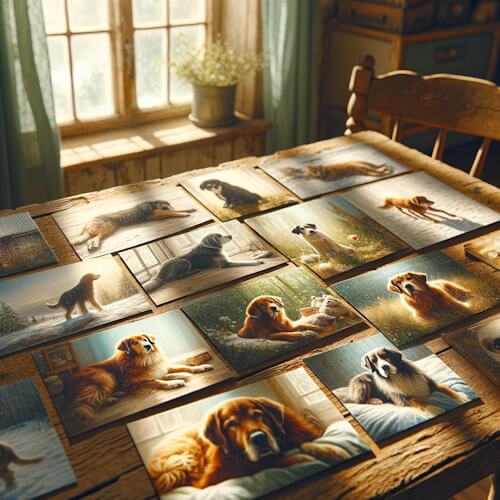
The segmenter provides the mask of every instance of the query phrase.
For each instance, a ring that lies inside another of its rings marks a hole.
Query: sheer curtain
[[[317,91],[319,12],[319,0],[261,0],[264,53],[268,63],[264,71],[264,117],[274,125],[267,137],[267,148],[268,152],[314,141],[317,137]]]
[[[30,203],[41,202],[61,196],[61,175],[58,130],[56,125],[49,66],[47,45],[45,35],[41,0],[0,0],[0,208],[10,208]]]

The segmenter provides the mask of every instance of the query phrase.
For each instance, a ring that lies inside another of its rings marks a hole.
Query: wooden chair
[[[438,74],[423,76],[411,71],[396,71],[376,77],[374,73],[375,60],[371,55],[365,55],[360,65],[353,68],[349,86],[351,94],[347,108],[346,135],[367,129],[366,122],[368,111],[375,111],[393,118],[392,139],[398,141],[401,137],[401,126],[404,121],[439,129],[431,157],[441,161],[443,155],[447,132],[454,131],[483,138],[470,171],[471,176],[480,177],[491,141],[500,140],[500,88],[487,80],[447,74]]]

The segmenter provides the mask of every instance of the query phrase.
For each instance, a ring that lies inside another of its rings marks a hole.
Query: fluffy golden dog
[[[44,460],[45,456],[27,457],[19,457],[12,446],[4,442],[0,442],[0,477],[5,483],[7,488],[15,484],[15,471],[10,468],[10,464],[21,465],[26,465],[38,463]]]
[[[380,177],[390,174],[393,170],[384,164],[378,165],[363,161],[350,161],[341,163],[326,165],[308,165],[306,169],[306,175],[312,177],[316,177],[326,181],[334,181],[342,179],[346,177],[356,176],[360,175],[365,176]]]
[[[402,213],[415,219],[426,219],[438,223],[442,222],[442,220],[431,217],[428,213],[434,214],[438,213],[442,213],[455,219],[456,215],[434,207],[433,208],[434,202],[423,196],[415,196],[411,198],[386,198],[383,205],[378,208],[386,209],[394,207]]]
[[[275,467],[284,467],[294,464],[318,459],[328,463],[336,463],[349,457],[346,451],[336,445],[315,443],[314,440],[322,436],[323,430],[284,405],[264,397],[240,397],[228,400],[209,410],[201,424],[181,433],[168,436],[152,456],[147,464],[148,470],[160,494],[164,494],[179,486],[190,486],[202,488],[219,483],[227,479],[250,475],[264,469]],[[299,447],[302,453],[286,456],[286,451]]]
[[[95,298],[94,281],[100,278],[100,275],[90,273],[86,273],[80,280],[78,284],[69,290],[61,294],[57,303],[45,303],[50,308],[63,308],[65,311],[65,319],[70,321],[73,310],[77,305],[82,315],[88,313],[87,302],[100,311],[102,308]]]
[[[193,374],[205,372],[213,369],[213,365],[207,364],[196,366],[172,365],[158,347],[154,335],[142,334],[122,339],[118,344],[114,355],[103,361],[84,368],[73,375],[69,383],[70,405],[70,412],[73,418],[84,420],[93,418],[97,410],[101,407],[117,402],[118,396],[122,396],[143,391],[170,390],[185,386]]]
[[[238,335],[245,338],[263,338],[271,340],[292,341],[302,340],[305,335],[299,332],[303,331],[309,331],[318,332],[322,329],[316,325],[305,323],[301,324],[297,324],[290,320],[287,316],[283,302],[281,298],[274,296],[262,295],[255,298],[248,304],[243,327],[239,330]]]
[[[467,302],[471,297],[471,291],[456,284],[449,281],[443,280],[427,281],[427,273],[413,272],[409,271],[392,277],[389,281],[387,288],[391,292],[399,294],[402,302],[406,307],[410,309],[416,319],[427,320],[437,320],[444,314],[464,312],[469,307]]]

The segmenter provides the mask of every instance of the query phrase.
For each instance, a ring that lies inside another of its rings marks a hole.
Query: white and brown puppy
[[[332,238],[323,232],[317,229],[316,223],[305,223],[307,224],[297,225],[292,228],[291,232],[303,238],[306,243],[315,251],[313,258],[320,260],[325,260],[340,255],[351,256],[356,254],[355,248],[335,242]]]
[[[425,401],[434,392],[440,392],[460,402],[468,401],[466,397],[443,384],[437,383],[413,362],[404,357],[400,351],[386,347],[382,347],[373,350],[364,355],[361,362],[362,366],[368,373],[359,374],[352,379],[349,385],[350,401],[357,403],[392,403],[398,406],[410,406],[426,412],[430,407]]]
[[[454,283],[444,280],[438,280],[428,281],[427,274],[425,273],[409,271],[392,277],[389,281],[387,288],[389,291],[400,295],[401,302],[410,309],[416,319],[427,321],[439,319],[444,314],[448,314],[464,312],[469,308],[468,301],[471,297],[471,291]]]

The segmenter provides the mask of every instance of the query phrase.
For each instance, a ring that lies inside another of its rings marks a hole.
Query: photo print
[[[230,378],[233,374],[213,348],[203,338],[181,311],[177,310],[152,316],[91,335],[39,350],[33,356],[49,393],[69,435],[75,435],[169,401],[175,400],[196,391]]]
[[[495,231],[465,244],[464,248],[466,255],[474,259],[478,259],[495,269],[500,271],[500,231]]]
[[[128,317],[150,309],[148,304],[139,292],[132,280],[112,256],[100,258],[63,266],[22,277],[0,282],[0,357],[43,343]]]
[[[437,180],[424,172],[416,172],[407,175],[385,180],[380,183],[359,187],[342,194],[347,200],[412,247],[417,250],[492,224],[500,220],[500,214]]]
[[[370,449],[366,443],[338,411],[303,368],[291,371],[131,423],[128,428],[151,478],[161,498],[188,498],[192,499],[229,498],[236,500],[247,500],[260,497],[325,470],[344,465],[369,454]]]
[[[329,196],[247,219],[246,223],[287,257],[297,264],[305,264],[321,277],[326,279],[349,270],[384,258],[407,247],[386,230],[340,196]]]
[[[220,351],[236,371],[241,372],[251,369],[317,340],[341,331],[361,322],[360,318],[319,282],[303,269],[295,268],[225,290],[197,300],[182,307],[182,309]]]
[[[182,189],[176,186],[163,185],[145,189],[100,200],[55,213],[53,217],[81,259],[97,257],[129,248],[200,225],[212,219],[209,213]]]
[[[493,316],[466,328],[462,328],[444,335],[444,340],[454,348],[473,364],[498,387],[500,388],[500,313]]]
[[[440,252],[431,253],[395,263],[333,285],[333,289],[396,345],[400,346],[449,325],[495,306],[500,300],[500,293],[481,278],[468,271],[459,263]]]
[[[196,230],[160,240],[120,253],[122,259],[155,303],[159,305],[204,290],[220,285],[224,285],[250,275],[261,272],[286,263],[288,261],[274,250],[244,225],[237,221],[230,221],[225,223],[205,226]]]
[[[432,419],[439,415],[478,399],[478,395],[451,369],[425,346],[417,346],[400,351],[380,333],[365,339],[342,346],[306,359],[306,363],[319,379],[328,387],[372,438],[377,442],[387,439]]]
[[[298,202],[295,197],[266,175],[252,167],[240,167],[238,168],[222,169],[209,173],[182,180],[180,184],[185,188],[217,217],[222,221],[226,221],[278,207]]]
[[[17,214],[0,217],[0,278],[6,276],[41,267],[59,262],[50,248],[35,222],[28,213]]]
[[[0,497],[4,500],[14,500],[44,497],[49,494],[76,483],[76,478],[57,434],[50,420],[35,383],[31,378],[6,385],[0,386]]]
[[[354,186],[379,180],[388,177],[408,172],[408,168],[372,147],[365,144],[352,144],[352,145],[330,148],[314,153],[299,155],[288,152],[278,153],[262,164],[260,168],[278,181],[301,199],[306,199]]]

